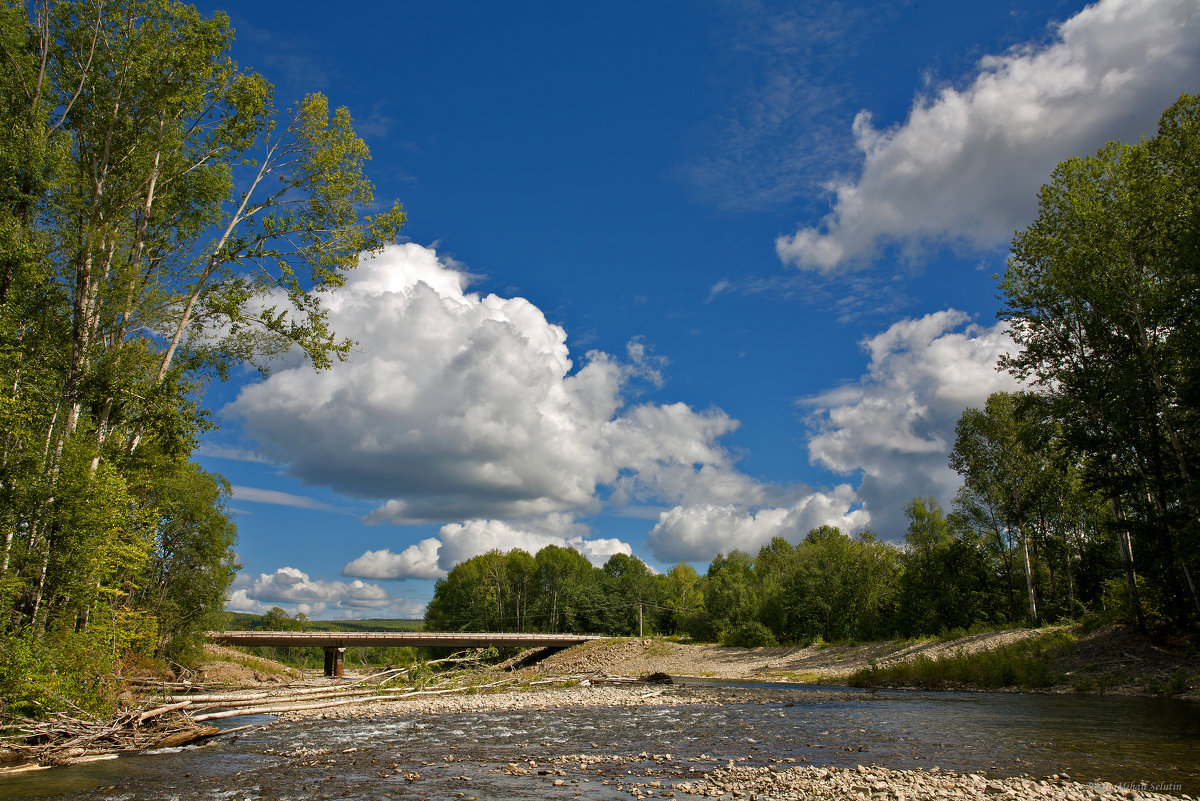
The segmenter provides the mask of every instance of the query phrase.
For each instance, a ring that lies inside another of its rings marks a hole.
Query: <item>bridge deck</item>
[[[208,633],[208,639],[214,643],[226,645],[257,645],[299,647],[309,646],[328,647],[366,646],[371,647],[486,647],[492,645],[500,647],[542,647],[559,646],[566,647],[601,638],[593,635],[465,632],[337,632],[228,631]]]
[[[319,646],[325,650],[325,674],[332,676],[342,676],[344,648],[351,646],[382,647],[485,647],[493,645],[500,647],[550,647],[563,648],[602,638],[594,635],[459,632],[318,632],[255,631],[208,632],[207,638],[214,643],[224,645],[293,647]]]

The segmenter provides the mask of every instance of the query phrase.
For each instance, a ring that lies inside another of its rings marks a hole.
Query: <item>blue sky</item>
[[[1200,4],[1193,0],[949,3],[344,3],[339,6],[291,1],[199,6],[228,13],[237,32],[235,59],[274,82],[281,107],[314,90],[349,108],[374,156],[369,171],[381,204],[397,197],[410,215],[403,243],[361,266],[328,301],[333,325],[359,343],[350,360],[322,374],[285,358],[266,381],[250,370],[207,393],[220,428],[207,436],[198,459],[232,483],[242,565],[228,608],[259,612],[276,605],[316,617],[420,616],[438,577],[460,560],[493,548],[573,544],[599,564],[613,552],[634,553],[661,571],[680,559],[703,566],[718,552],[756,549],[776,535],[795,541],[822,522],[901,540],[904,502],[919,494],[950,503],[957,485],[945,462],[960,411],[1013,384],[993,366],[1011,344],[996,320],[996,283],[1012,233],[1036,214],[1036,191],[1057,162],[1110,141],[1152,134],[1160,112],[1183,92],[1200,90]]]

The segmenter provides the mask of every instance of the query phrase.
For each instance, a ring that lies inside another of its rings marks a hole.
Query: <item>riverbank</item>
[[[1052,722],[1069,713],[1086,752],[1109,753],[1090,744],[1116,712],[1144,699],[1077,699],[1059,697],[901,693],[775,685],[748,687],[629,682],[600,671],[548,677],[544,667],[506,675],[487,668],[425,676],[419,688],[393,687],[390,694],[343,697],[380,680],[381,674],[352,673],[341,680],[312,675],[285,687],[260,674],[256,689],[205,695],[257,706],[300,693],[342,693],[337,705],[275,713],[278,722],[234,718],[220,725],[250,726],[249,730],[222,739],[216,749],[191,749],[130,763],[133,770],[163,772],[184,791],[190,771],[202,770],[206,784],[224,792],[249,782],[270,796],[308,797],[321,785],[320,797],[383,797],[398,788],[429,798],[577,797],[603,799],[713,798],[782,801],[793,799],[1009,799],[1013,801],[1164,801],[1198,789],[1193,750],[1145,762],[1131,755],[1110,762],[1073,756],[1062,731],[1034,733],[1028,726],[1041,715]],[[105,780],[132,801],[154,798],[143,774],[126,775],[113,764]],[[654,651],[655,641],[611,641],[591,655],[592,665],[635,647]],[[202,768],[213,761],[235,760],[254,773],[230,778],[225,769]],[[1144,777],[1155,785],[1135,790],[1092,780],[1141,782]]]
[[[591,642],[553,655],[532,666],[512,672],[483,668],[391,684],[389,690],[372,689],[379,676],[351,669],[344,679],[328,679],[313,671],[299,671],[229,649],[209,646],[209,658],[191,675],[211,693],[219,687],[233,693],[255,690],[228,710],[197,695],[166,697],[165,690],[128,698],[131,708],[166,710],[185,697],[196,699],[192,709],[171,709],[171,726],[212,724],[206,719],[265,712],[293,722],[343,718],[389,719],[474,712],[502,712],[597,707],[625,708],[692,705],[787,704],[792,691],[630,683],[634,678],[656,673],[721,680],[843,685],[863,670],[883,671],[950,660],[986,662],[1005,649],[1046,646],[1048,663],[1063,682],[1048,688],[1054,692],[1107,693],[1125,695],[1164,695],[1160,688],[1185,687],[1173,697],[1200,701],[1196,660],[1162,648],[1116,626],[1085,632],[1066,627],[996,631],[949,640],[834,644],[786,648],[738,648],[680,643],[663,639],[614,639]],[[125,745],[88,738],[41,761],[61,763],[137,748],[134,740]],[[863,692],[830,688],[804,693],[823,702],[863,702]],[[150,734],[146,720],[133,727],[139,736]]]
[[[566,650],[541,662],[532,670],[543,675],[601,673],[630,676],[661,672],[671,675],[739,680],[794,682],[813,684],[846,685],[855,677],[862,686],[917,686],[950,689],[1035,689],[1044,691],[1144,695],[1166,695],[1200,701],[1200,659],[1183,649],[1170,650],[1123,626],[1111,625],[1088,631],[1078,626],[1055,626],[1036,629],[1011,629],[946,639],[820,644],[798,647],[746,648],[688,644],[659,639],[630,639],[597,641]],[[932,675],[938,676],[937,663],[958,660],[982,665],[999,658],[1026,660],[1035,657],[1044,662],[1039,684],[1022,686],[1020,682],[980,685],[950,676],[943,684],[917,682],[915,671],[898,668],[933,664]],[[865,674],[879,670],[877,682]]]

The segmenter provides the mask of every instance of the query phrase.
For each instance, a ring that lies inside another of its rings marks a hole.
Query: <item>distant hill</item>
[[[363,620],[335,620],[331,621],[311,620],[302,626],[307,630],[314,631],[421,631],[424,620],[416,619],[365,619]],[[226,630],[236,631],[241,630],[252,630],[264,628],[266,616],[247,613],[230,612]]]

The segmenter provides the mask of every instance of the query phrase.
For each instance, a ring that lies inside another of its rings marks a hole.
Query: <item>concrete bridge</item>
[[[228,631],[224,632],[209,632],[207,636],[212,643],[223,645],[292,647],[320,647],[324,649],[324,668],[326,676],[343,676],[345,647],[529,647],[562,649],[601,638],[594,635],[508,633],[428,632],[324,632],[254,631]]]

